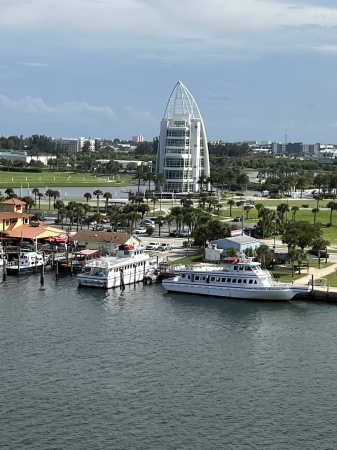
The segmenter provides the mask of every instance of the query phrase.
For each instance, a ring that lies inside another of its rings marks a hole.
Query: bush
[[[302,204],[301,207],[305,208],[309,208],[309,204]]]
[[[282,195],[280,194],[270,194],[269,197],[271,199],[281,199],[282,197]]]
[[[146,232],[150,237],[153,233],[154,231],[154,228],[152,227],[147,227]]]

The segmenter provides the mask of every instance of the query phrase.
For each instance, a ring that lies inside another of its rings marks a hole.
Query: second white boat
[[[163,280],[162,284],[166,291],[219,297],[252,300],[285,301],[291,300],[296,294],[306,294],[309,290],[309,286],[305,285],[297,285],[290,283],[283,283],[275,281],[271,273],[267,270],[262,269],[260,263],[243,255],[239,258],[225,258],[224,263],[222,267],[209,265],[191,266],[177,266],[171,269],[172,277]]]

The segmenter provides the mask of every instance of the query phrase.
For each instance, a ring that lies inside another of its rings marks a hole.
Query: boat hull
[[[145,276],[143,270],[139,271],[125,272],[122,280],[119,273],[114,276],[108,276],[110,277],[102,276],[97,276],[87,275],[84,273],[78,274],[77,277],[80,286],[95,287],[109,289],[122,287],[128,285],[134,284],[143,281]]]
[[[247,289],[222,286],[218,287],[207,285],[196,284],[180,282],[169,279],[162,281],[163,287],[169,292],[173,292],[208,296],[246,300],[279,301],[290,301],[295,295],[300,294],[307,293],[309,289],[305,286],[294,286],[280,287],[276,286],[264,287],[255,287]]]
[[[7,275],[14,275],[30,273],[36,273],[41,272],[43,265],[36,265],[38,266],[30,267],[20,267],[20,269],[19,270],[18,266],[7,266],[6,269]]]

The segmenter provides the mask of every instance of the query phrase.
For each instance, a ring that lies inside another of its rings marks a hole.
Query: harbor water
[[[147,285],[127,286],[125,291],[78,288],[75,277],[64,276],[56,280],[54,273],[46,273],[44,287],[40,288],[38,275],[10,277],[0,283],[0,382],[1,426],[0,449],[21,450],[145,449],[150,450],[271,449],[275,450],[320,449],[337,449],[337,419],[336,396],[337,352],[336,337],[337,309],[335,305],[310,302],[256,302],[228,300],[165,293],[161,285]]]

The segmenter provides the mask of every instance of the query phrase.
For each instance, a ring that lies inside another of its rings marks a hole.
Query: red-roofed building
[[[57,236],[63,232],[56,228],[45,226],[40,222],[32,221],[33,214],[24,213],[23,208],[26,203],[16,198],[10,198],[0,203],[1,208],[0,215],[0,240],[3,240],[16,242],[22,240],[30,240],[34,241],[52,236],[52,237]]]

